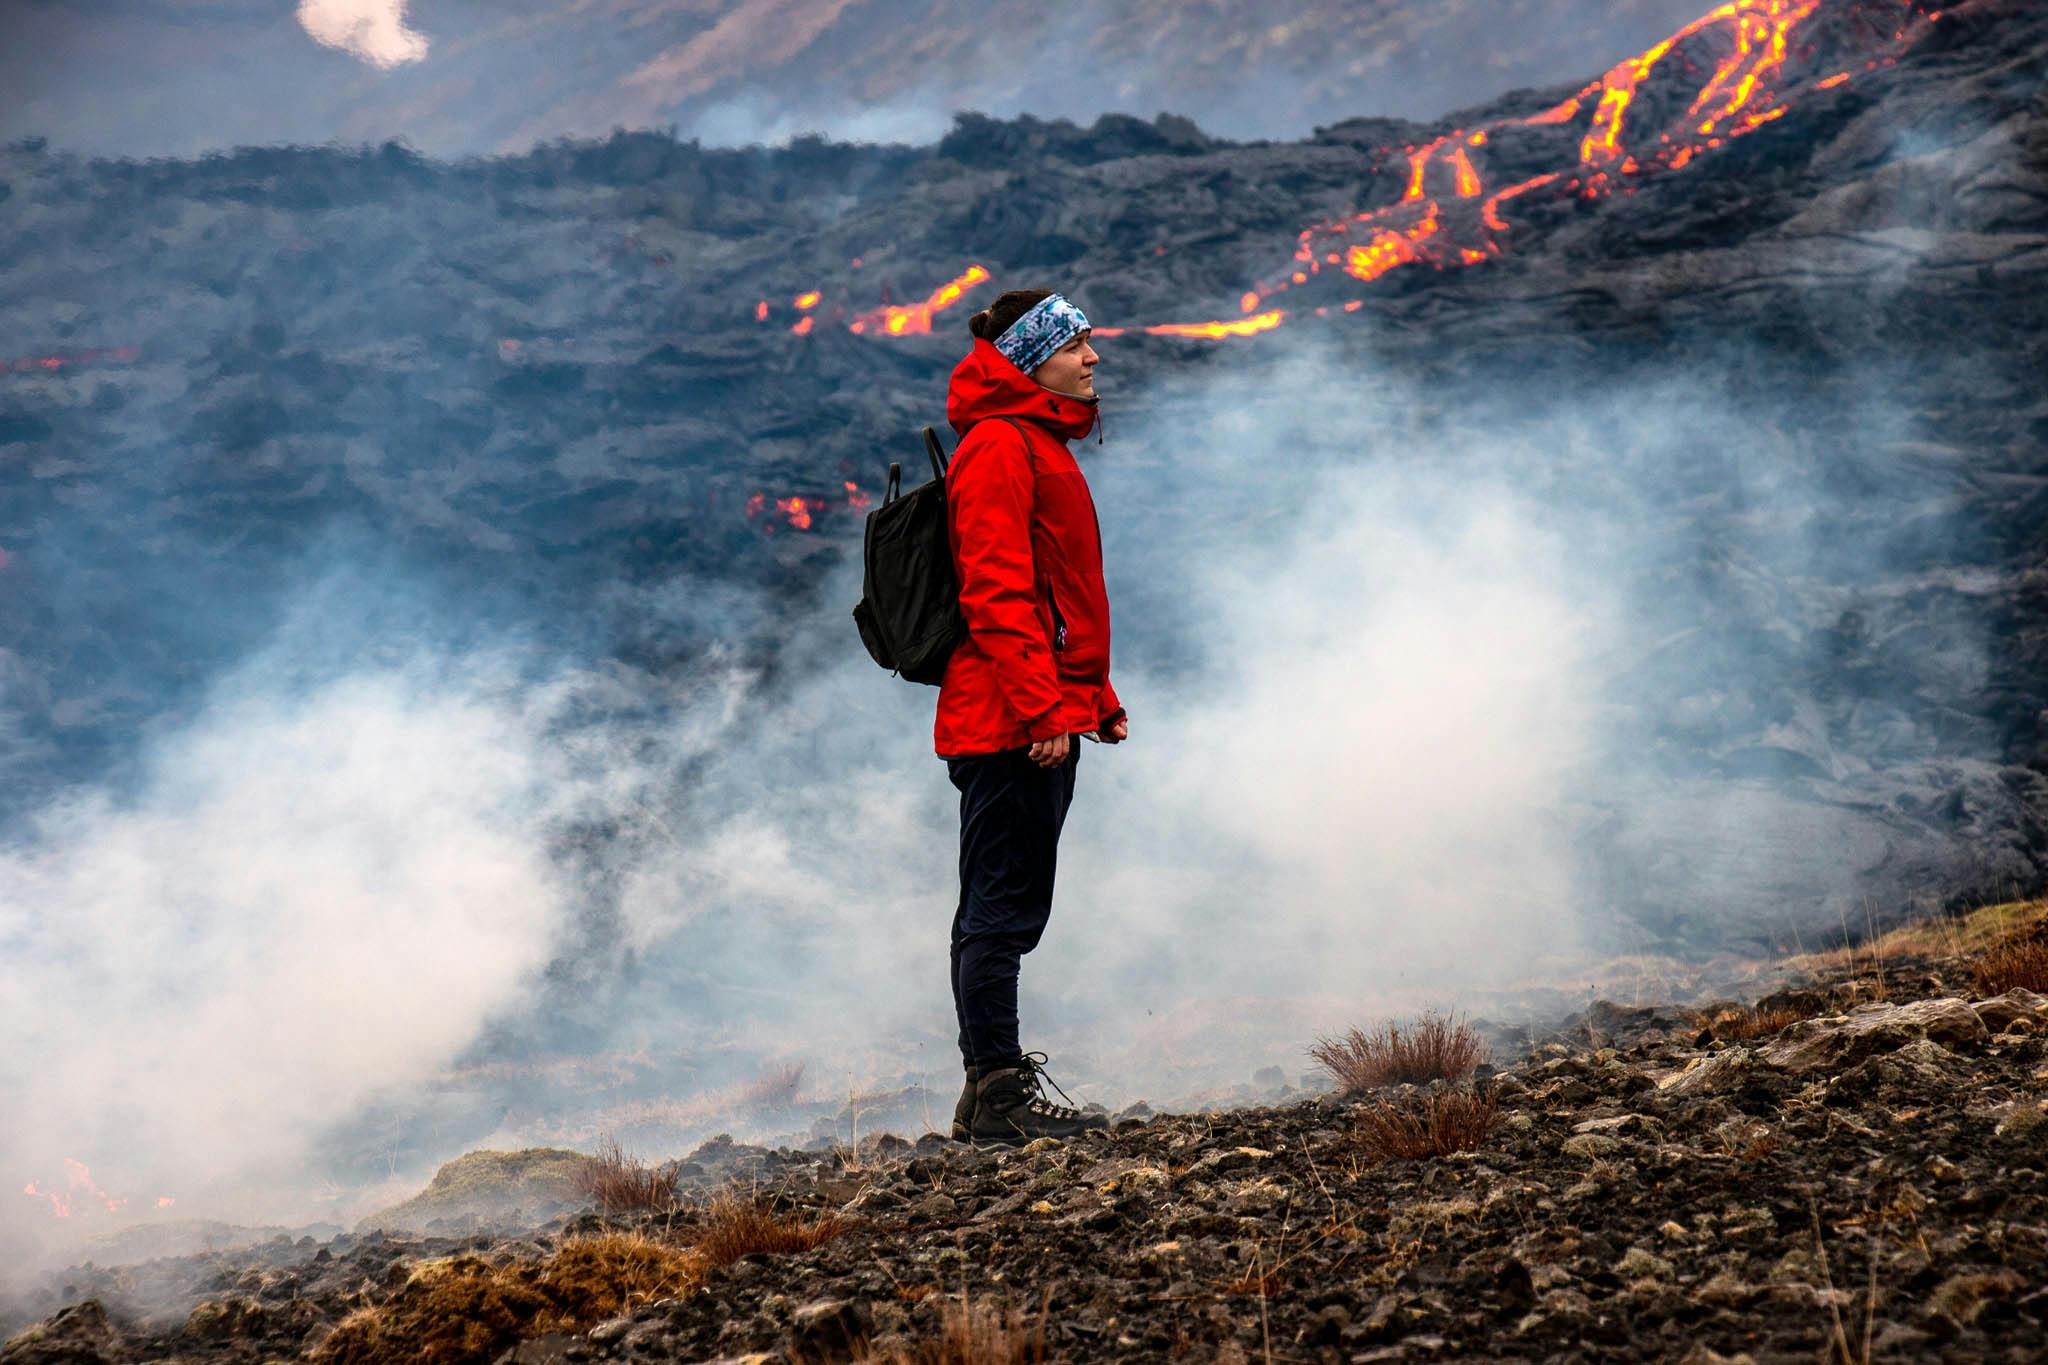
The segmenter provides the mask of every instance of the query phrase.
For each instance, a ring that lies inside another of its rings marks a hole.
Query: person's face
[[[1031,378],[1040,385],[1053,391],[1085,397],[1094,397],[1093,370],[1099,359],[1090,342],[1091,332],[1083,331],[1048,358],[1032,372]]]

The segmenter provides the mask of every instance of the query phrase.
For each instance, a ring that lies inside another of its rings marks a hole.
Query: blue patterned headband
[[[1053,293],[1020,316],[993,344],[1018,369],[1028,375],[1077,335],[1092,328],[1080,309],[1058,293]]]

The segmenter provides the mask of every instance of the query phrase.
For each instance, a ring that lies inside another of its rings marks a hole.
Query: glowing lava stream
[[[1675,169],[1785,115],[1795,97],[1840,86],[1857,74],[1895,62],[1941,15],[1924,0],[1727,0],[1643,53],[1619,63],[1573,96],[1535,115],[1455,130],[1421,146],[1404,149],[1408,167],[1406,190],[1396,203],[1302,230],[1286,273],[1244,291],[1239,320],[1096,328],[1105,337],[1130,333],[1210,339],[1254,336],[1282,325],[1288,311],[1267,306],[1269,299],[1330,270],[1364,283],[1407,265],[1426,265],[1438,270],[1481,263],[1499,255],[1510,224],[1501,210],[1517,198],[1542,190],[1547,197],[1595,200],[1629,188],[1629,180]],[[1830,8],[1849,20],[1880,20],[1890,27],[1889,40],[1852,67],[1794,86],[1781,80],[1803,28]],[[1583,119],[1575,163],[1489,192],[1476,155],[1504,131],[1578,125]],[[1716,39],[1723,49],[1694,97],[1661,129],[1631,137],[1630,112],[1647,80],[1684,44],[1686,59],[1702,56],[1689,40]],[[897,335],[929,333],[933,317],[991,275],[976,264],[916,305],[884,307],[855,317],[848,331]],[[803,316],[790,330],[808,335],[818,294],[810,290],[794,300]],[[1341,312],[1359,311],[1363,299],[1343,302]],[[765,322],[769,309],[763,301],[755,315]],[[1314,308],[1319,316],[1338,305]]]

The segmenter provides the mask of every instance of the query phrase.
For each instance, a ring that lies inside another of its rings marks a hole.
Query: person
[[[1058,842],[1074,792],[1082,736],[1113,745],[1128,738],[1128,718],[1109,680],[1110,624],[1098,519],[1086,480],[1067,443],[1099,427],[1091,328],[1082,310],[1056,292],[1036,289],[1009,291],[971,319],[972,349],[951,374],[946,413],[960,440],[946,480],[950,536],[967,632],[943,672],[935,720],[935,746],[960,794],[959,898],[951,932],[952,982],[966,1081],[954,1118],[952,1136],[982,1143],[1074,1136],[1107,1120],[1050,1100],[1043,1053],[1021,1050],[1017,998],[1021,959],[1039,943],[1051,910]]]

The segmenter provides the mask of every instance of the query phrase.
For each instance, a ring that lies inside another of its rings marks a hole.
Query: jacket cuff
[[[1034,743],[1056,737],[1065,732],[1063,723],[1059,713],[1060,708],[1056,706],[1039,716],[1027,721],[1027,734],[1029,741]]]
[[[1098,731],[1106,730],[1119,720],[1125,718],[1127,714],[1125,708],[1119,706],[1101,718],[1097,727]]]

